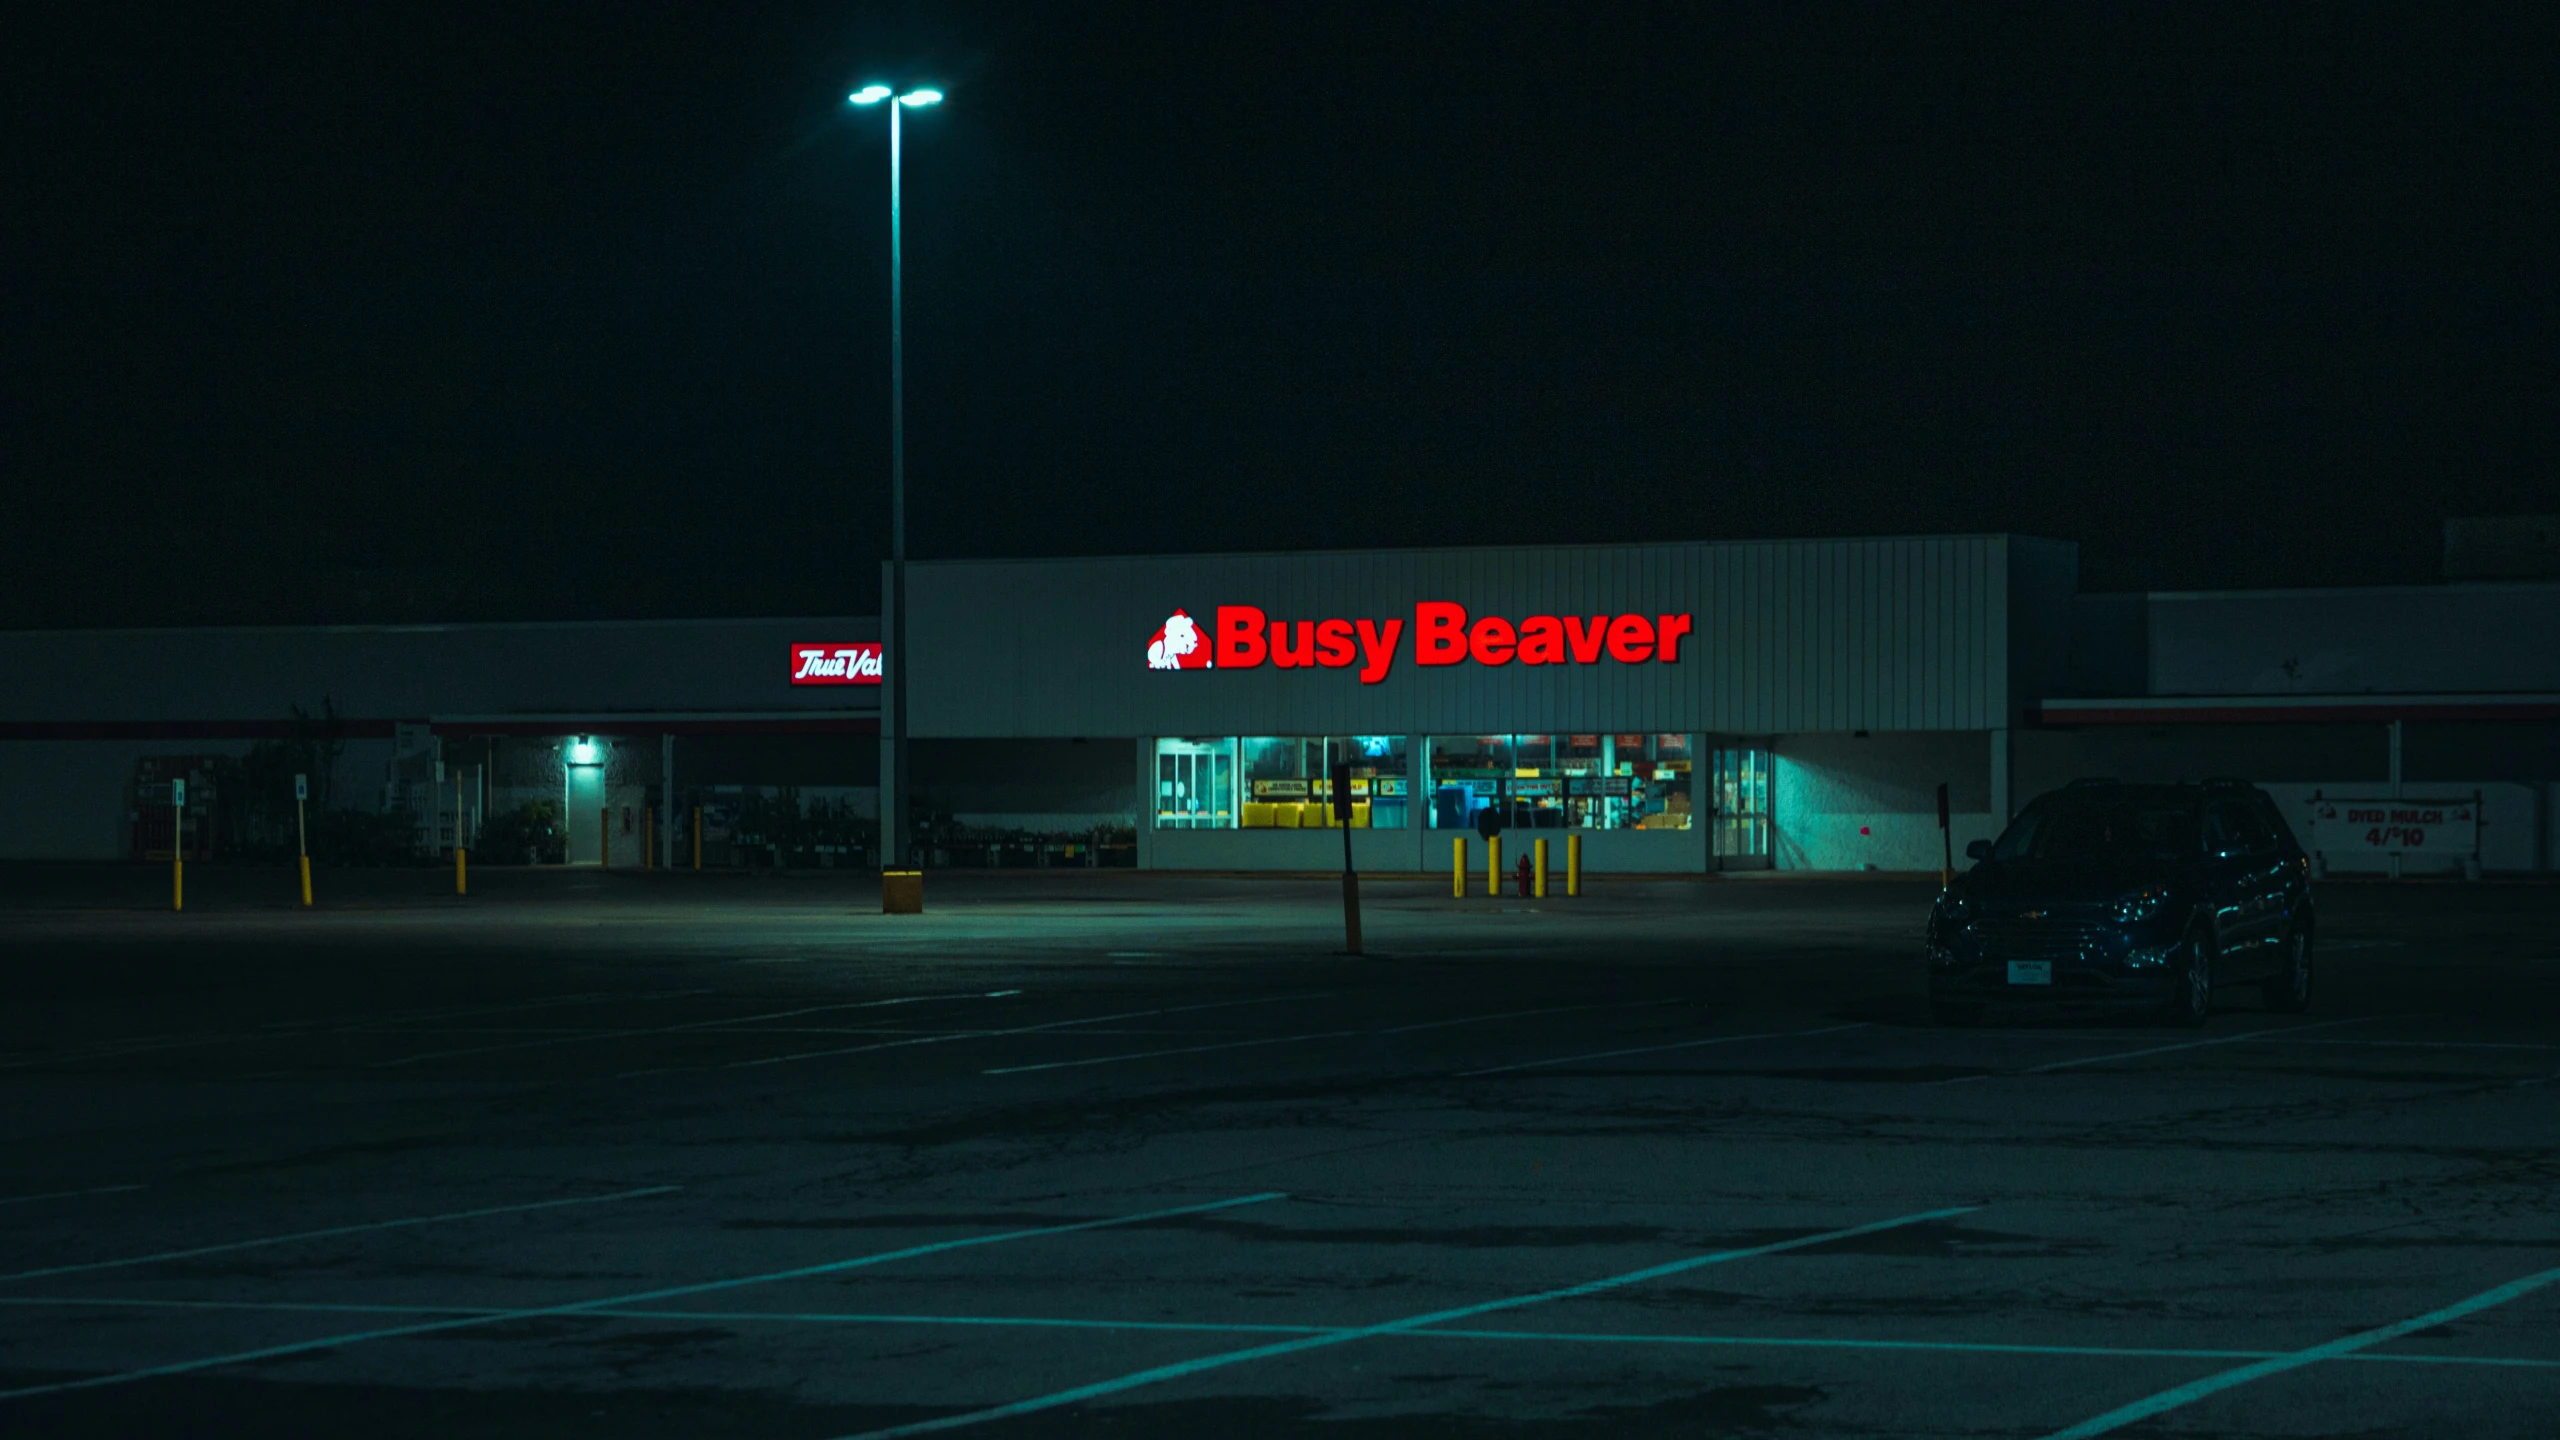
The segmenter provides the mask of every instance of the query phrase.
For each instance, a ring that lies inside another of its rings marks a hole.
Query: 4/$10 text
[[[1420,602],[1413,616],[1413,662],[1426,667],[1471,662],[1490,666],[1616,663],[1678,663],[1680,640],[1693,631],[1691,614],[1530,615],[1516,623],[1496,615],[1470,619],[1464,606],[1450,602]],[[1260,607],[1221,605],[1215,611],[1213,666],[1228,669],[1254,668],[1267,662],[1279,668],[1360,666],[1360,681],[1374,685],[1388,674],[1407,623],[1402,619],[1272,620]]]

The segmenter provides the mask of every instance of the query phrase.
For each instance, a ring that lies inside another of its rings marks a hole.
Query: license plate
[[[2007,965],[2007,982],[2013,985],[2052,985],[2052,965],[2050,961],[2009,961]]]

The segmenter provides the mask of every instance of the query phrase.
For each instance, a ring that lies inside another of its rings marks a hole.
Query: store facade
[[[1141,866],[1166,869],[1321,869],[1341,864],[1329,803],[1332,766],[1350,766],[1352,852],[1365,869],[1445,869],[1455,839],[1475,837],[1486,813],[1523,838],[1579,837],[1594,872],[1698,872],[1778,864],[1779,775],[1792,739],[1922,739],[1908,784],[1947,784],[1960,801],[1958,846],[2005,815],[2009,731],[2062,667],[2076,552],[2062,542],[1998,536],[929,563],[910,566],[911,720],[916,736],[994,741],[1067,735],[1130,737]]]
[[[1993,536],[936,562],[912,566],[912,816],[926,865],[1135,863],[1166,870],[1325,870],[1342,862],[1328,802],[1332,766],[1350,766],[1353,854],[1368,871],[1441,872],[1488,815],[1516,840],[1578,836],[1594,873],[1933,871],[2042,792],[2087,775],[2161,781],[2245,775],[2275,796],[2333,874],[2549,873],[2560,868],[2560,577],[2340,589],[2076,594],[2073,546]],[[502,856],[542,809],[558,827],[534,864],[691,864],[698,833],[705,866],[861,867],[877,862],[885,670],[876,616],[785,619],[12,632],[0,646],[0,859],[146,860],[182,843],[193,860],[267,861],[296,844],[293,775],[307,773],[314,824],[335,828],[342,863],[364,863],[354,839]],[[185,778],[187,816],[166,805]]]
[[[875,742],[881,649],[874,616],[740,620],[57,631],[0,633],[0,814],[0,859],[106,860],[159,858],[178,844],[196,861],[290,858],[303,810],[322,847],[355,863],[388,863],[406,851],[434,855],[460,842],[494,857],[534,810],[546,815],[534,840],[544,861],[625,868],[691,858],[697,811],[715,864],[739,844],[769,855],[780,845],[851,863],[876,824]],[[187,780],[185,812],[173,815],[170,780]],[[309,803],[293,799],[297,773]]]

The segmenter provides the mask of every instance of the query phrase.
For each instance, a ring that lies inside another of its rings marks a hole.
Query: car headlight
[[[2114,903],[2111,913],[2113,920],[2122,923],[2142,923],[2157,917],[2167,905],[2169,898],[2167,891],[2160,889],[2150,889],[2123,896]]]

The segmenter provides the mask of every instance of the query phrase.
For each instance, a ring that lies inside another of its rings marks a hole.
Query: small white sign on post
[[[182,779],[174,779],[171,783],[171,793],[173,807],[183,809],[185,805],[186,780]]]
[[[294,798],[299,802],[308,801],[308,787],[307,774],[296,774],[294,778]]]
[[[2340,856],[2362,853],[2380,855],[2472,856],[2478,852],[2478,803],[2476,797],[2445,799],[2333,799],[2316,797],[2308,803],[2311,817],[2311,849],[2317,854]]]

